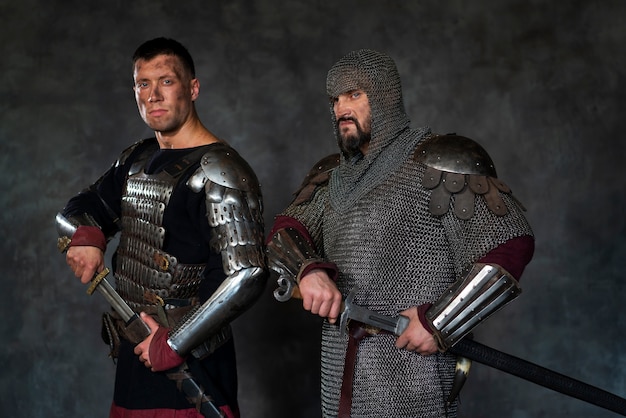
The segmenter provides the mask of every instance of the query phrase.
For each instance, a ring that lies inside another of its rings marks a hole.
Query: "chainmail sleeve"
[[[339,163],[340,159],[339,154],[333,154],[318,161],[305,177],[292,202],[282,213],[277,216],[268,240],[267,248],[268,262],[271,269],[278,273],[278,287],[274,293],[275,298],[280,301],[285,301],[292,297],[300,278],[313,268],[322,268],[327,270],[330,276],[336,279],[337,273],[336,266],[324,260],[322,228],[323,224],[324,207],[328,199],[328,193],[327,189],[330,173]]]
[[[268,274],[266,266],[263,241],[264,233],[262,197],[258,181],[252,169],[231,147],[225,146],[213,147],[202,159],[200,167],[187,183],[191,190],[198,192],[203,191],[206,195],[207,217],[212,233],[210,244],[213,250],[221,254],[223,267],[227,277],[207,301],[188,314],[170,333],[168,343],[172,349],[182,356],[186,355],[245,311],[257,300],[264,288]]]

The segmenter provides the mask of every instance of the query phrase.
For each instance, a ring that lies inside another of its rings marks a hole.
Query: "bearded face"
[[[339,148],[346,159],[350,159],[356,155],[363,154],[363,150],[367,147],[371,139],[371,133],[369,116],[368,114],[368,119],[363,121],[365,123],[361,123],[356,117],[343,117],[337,120],[336,128]],[[352,127],[346,127],[346,124],[352,124]]]
[[[371,138],[371,114],[369,102],[367,95],[363,90],[355,90],[341,94],[337,97],[332,99],[334,112],[336,121],[336,130],[339,147],[344,156],[348,159],[359,154],[365,154]]]

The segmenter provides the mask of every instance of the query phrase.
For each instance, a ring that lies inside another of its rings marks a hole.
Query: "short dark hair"
[[[139,46],[133,55],[132,62],[133,68],[138,59],[150,60],[158,55],[172,55],[178,57],[181,61],[185,70],[191,74],[191,78],[195,78],[195,67],[194,62],[189,52],[181,43],[173,39],[163,37],[159,37],[145,42]]]

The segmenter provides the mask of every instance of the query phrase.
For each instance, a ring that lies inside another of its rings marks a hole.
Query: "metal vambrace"
[[[315,251],[311,243],[307,240],[294,228],[289,227],[280,229],[275,232],[267,246],[268,263],[270,268],[279,274],[278,284],[279,286],[274,292],[274,297],[279,301],[283,302],[291,298],[305,268],[314,263],[325,262]]]
[[[426,313],[426,319],[434,331],[434,335],[441,351],[445,351],[470,332],[478,325],[521,293],[521,289],[516,279],[501,267],[495,264],[475,263],[467,273],[453,284]]]
[[[167,343],[179,356],[183,357],[192,352],[196,347],[205,342],[208,336],[216,334],[227,324],[244,312],[258,299],[266,284],[267,271],[261,267],[252,267],[245,269],[239,270],[227,278],[208,300],[185,316],[177,327],[171,331]]]

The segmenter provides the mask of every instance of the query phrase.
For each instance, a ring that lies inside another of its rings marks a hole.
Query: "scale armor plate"
[[[454,198],[454,214],[461,219],[470,219],[474,214],[476,197],[481,197],[492,212],[500,216],[507,215],[508,207],[503,200],[502,193],[512,197],[510,188],[497,178],[496,169],[489,155],[477,142],[465,137],[451,134],[447,135],[434,135],[421,142],[414,154],[414,159],[428,167],[421,184],[427,189],[432,190],[429,202],[430,212],[437,216],[442,215],[450,210]],[[524,209],[518,201],[519,208]]]
[[[242,157],[233,149],[223,144],[216,144],[202,157],[200,166],[187,182],[187,186],[196,193],[204,189],[206,197],[207,218],[212,230],[210,245],[215,252],[221,253],[223,268],[228,277],[207,301],[190,312],[170,334],[168,344],[181,356],[190,352],[202,342],[203,336],[216,334],[223,325],[228,323],[245,311],[258,298],[265,286],[267,274],[264,246],[264,230],[262,197],[259,183],[252,169]]]
[[[140,310],[142,306],[155,304],[160,299],[187,299],[196,296],[205,264],[180,264],[175,257],[162,250],[165,233],[163,225],[163,216],[177,179],[163,172],[156,175],[146,175],[141,171],[128,178],[125,192],[122,198],[122,232],[117,250],[116,289],[134,310]]]

